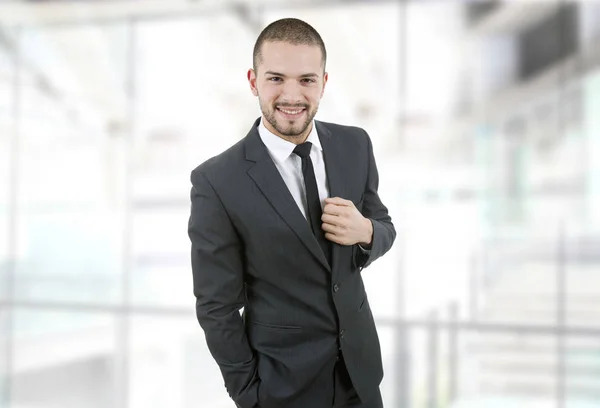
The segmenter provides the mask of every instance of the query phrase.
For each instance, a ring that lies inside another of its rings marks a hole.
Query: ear
[[[329,73],[325,72],[323,78],[323,87],[321,93],[321,98],[323,97],[325,89],[326,83],[327,85],[328,78],[328,74]]]
[[[255,71],[253,69],[249,69],[247,73],[247,78],[250,86],[251,92],[252,92],[254,96],[258,96],[258,91],[256,85],[257,80]]]

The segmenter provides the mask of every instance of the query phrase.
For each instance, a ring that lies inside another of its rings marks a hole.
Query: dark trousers
[[[333,408],[383,408],[383,403],[380,391],[378,390],[375,396],[368,401],[361,401],[353,387],[342,356],[340,353],[334,369],[334,395]]]

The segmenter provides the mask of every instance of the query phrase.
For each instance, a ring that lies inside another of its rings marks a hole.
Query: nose
[[[302,102],[302,97],[301,88],[297,81],[293,80],[289,80],[284,83],[281,96],[281,101],[284,103],[293,105],[294,104],[298,104]]]

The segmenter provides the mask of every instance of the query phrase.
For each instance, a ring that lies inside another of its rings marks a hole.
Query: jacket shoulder
[[[360,149],[358,150],[366,149],[370,143],[370,138],[365,129],[357,126],[343,125],[335,123],[318,121],[319,125],[329,131],[335,139],[352,149]]]
[[[210,180],[214,181],[225,178],[226,179],[233,172],[240,169],[240,165],[244,162],[244,139],[242,139],[224,151],[216,155],[209,158],[192,170],[190,176],[192,183],[201,175],[203,175]]]
[[[318,121],[318,123],[326,129],[330,131],[334,136],[353,137],[359,139],[365,140],[369,138],[368,133],[362,128],[357,126],[345,125],[329,122]]]

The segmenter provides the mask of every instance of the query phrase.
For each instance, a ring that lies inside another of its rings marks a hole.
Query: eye
[[[317,82],[314,79],[310,78],[304,78],[303,77],[302,82],[307,83],[312,83]]]
[[[272,77],[268,78],[268,81],[274,82],[278,82],[282,80],[281,79],[280,77]]]

